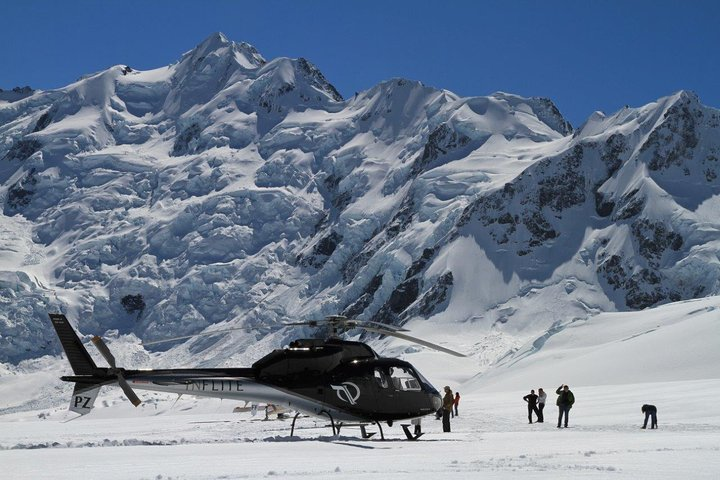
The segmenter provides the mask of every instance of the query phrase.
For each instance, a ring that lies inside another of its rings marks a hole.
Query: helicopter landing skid
[[[361,435],[363,439],[368,439],[375,435],[378,432],[367,432],[367,424],[362,423],[356,424],[345,424],[341,422],[338,422],[336,427],[338,436],[342,427],[359,427],[361,431]]]
[[[409,441],[415,441],[419,439],[424,433],[422,432],[415,434],[416,435],[411,434],[409,429],[410,425],[408,424],[402,424],[401,426],[406,436]]]
[[[323,414],[328,416],[330,420],[333,433],[333,436],[339,435],[340,429],[343,423],[338,423],[336,427],[335,422],[331,414],[324,410],[318,413]],[[300,414],[298,411],[293,418],[293,421],[291,426],[291,430],[290,437],[293,437],[294,435],[295,422]]]

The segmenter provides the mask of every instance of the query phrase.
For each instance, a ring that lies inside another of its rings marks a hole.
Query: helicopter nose
[[[433,397],[432,395],[432,400],[433,410],[437,411],[442,405],[442,398],[438,395],[434,395]]]

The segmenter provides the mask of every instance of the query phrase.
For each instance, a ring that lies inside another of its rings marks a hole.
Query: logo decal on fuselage
[[[352,405],[355,405],[357,400],[360,395],[360,391],[359,387],[355,384],[351,382],[343,382],[342,385],[330,385],[336,392],[339,399]],[[354,396],[351,392],[351,387],[355,391]]]

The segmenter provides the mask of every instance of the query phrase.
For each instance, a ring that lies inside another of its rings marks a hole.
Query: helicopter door
[[[376,397],[378,405],[381,409],[383,405],[392,405],[394,402],[394,388],[392,385],[392,380],[387,368],[374,368],[374,378],[376,385]]]

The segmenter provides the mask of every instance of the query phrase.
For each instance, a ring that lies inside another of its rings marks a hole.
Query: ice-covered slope
[[[302,58],[265,60],[252,46],[214,34],[168,67],[143,72],[121,65],[87,76],[66,87],[0,103],[0,233],[4,250],[0,263],[0,362],[59,352],[44,312],[63,309],[85,334],[114,330],[152,339],[198,332],[206,327],[247,326],[255,333],[193,340],[166,354],[177,361],[192,357],[208,365],[241,358],[256,339],[266,337],[267,347],[298,333],[276,332],[280,321],[340,313],[390,323],[426,324],[445,329],[463,328],[473,340],[471,351],[486,364],[558,324],[604,311],[625,310],[718,293],[717,159],[720,139],[717,110],[702,106],[692,94],[681,92],[640,108],[627,108],[611,116],[596,114],[574,132],[550,100],[497,93],[488,97],[465,98],[409,80],[391,79],[345,100],[314,65]]]

